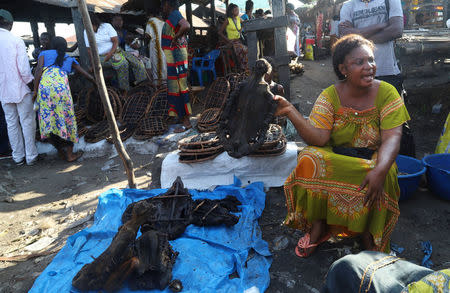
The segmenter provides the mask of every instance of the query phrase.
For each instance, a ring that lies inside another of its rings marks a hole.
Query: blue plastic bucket
[[[401,192],[400,199],[402,201],[407,199],[411,197],[415,192],[418,188],[421,178],[421,176],[425,173],[426,169],[420,160],[407,156],[402,155],[398,155],[396,159],[397,166],[399,171],[398,180]],[[400,173],[408,173],[404,175],[400,175]]]
[[[450,200],[450,154],[435,154],[424,157],[422,161],[427,168],[426,177],[427,175],[428,186],[433,193],[438,196],[447,200]]]

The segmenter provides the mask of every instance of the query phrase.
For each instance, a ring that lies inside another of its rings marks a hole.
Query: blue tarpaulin
[[[264,292],[270,283],[269,270],[272,261],[267,243],[262,239],[257,220],[261,215],[265,205],[265,196],[262,183],[254,183],[242,189],[238,179],[234,185],[220,186],[213,191],[202,191],[190,190],[194,200],[203,198],[216,199],[221,199],[229,195],[235,196],[242,204],[241,209],[237,214],[240,218],[239,222],[233,227],[218,226],[214,227],[201,227],[190,225],[181,237],[170,242],[174,250],[179,252],[173,270],[173,279],[181,280],[184,292]],[[100,195],[93,225],[68,238],[67,243],[48,266],[36,280],[30,292],[80,292],[70,285],[73,278],[84,265],[93,261],[93,257],[97,257],[108,247],[121,224],[121,215],[130,203],[158,195],[167,191],[163,189],[151,190],[122,190],[112,189]],[[126,285],[118,292],[130,292]],[[236,272],[239,277],[230,279],[230,275]],[[151,292],[160,292],[158,289]],[[170,292],[167,288],[164,292]]]

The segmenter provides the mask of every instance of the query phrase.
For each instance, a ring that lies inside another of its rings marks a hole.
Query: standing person
[[[74,69],[83,75],[89,80],[95,83],[94,78],[84,70],[75,59],[65,54],[67,47],[67,43],[63,37],[55,37],[52,42],[52,49],[41,52],[39,56],[35,76],[34,96],[33,100],[37,99],[39,106],[39,122],[41,138],[45,139],[49,139],[50,143],[56,148],[60,156],[70,162],[77,160],[82,154],[73,152],[74,143],[78,142],[78,138],[77,127],[72,98],[68,78],[68,74]]]
[[[126,41],[127,33],[128,33],[126,29],[123,28],[123,18],[121,15],[117,14],[115,15],[114,15],[111,21],[111,24],[115,30],[116,30],[119,42],[119,47],[125,50]]]
[[[253,11],[254,5],[253,1],[249,0],[247,0],[245,4],[245,15],[244,13],[241,17],[241,21],[244,22],[250,20],[254,18],[253,15]]]
[[[51,36],[49,33],[45,32],[43,32],[40,36],[40,38],[39,38],[41,46],[40,47],[35,49],[32,53],[33,58],[36,60],[37,60],[39,55],[42,51],[49,50],[51,46]]]
[[[286,181],[284,187],[288,214],[284,224],[304,231],[305,235],[299,241],[295,250],[298,256],[307,257],[323,242],[332,235],[351,236],[361,235],[365,249],[390,253],[390,236],[398,219],[400,212],[398,203],[400,192],[397,175],[398,171],[395,161],[399,150],[403,123],[410,119],[402,98],[392,85],[375,79],[377,67],[374,61],[373,43],[359,35],[352,34],[341,38],[333,48],[332,63],[339,82],[327,88],[319,96],[307,120],[298,112],[292,104],[280,97],[276,114],[287,116],[309,146],[298,154],[298,164]]]
[[[30,88],[33,77],[31,71],[24,41],[10,33],[14,21],[10,12],[6,10],[0,9],[0,99],[5,115],[5,119],[7,124],[8,134],[12,150],[12,158],[17,165],[22,165],[26,161],[27,165],[32,165],[38,160],[38,154],[35,142],[36,120]]]
[[[187,43],[185,35],[190,29],[190,24],[182,16],[178,9],[179,5],[177,0],[163,0],[162,8],[166,19],[162,32],[162,48],[166,56],[167,68],[167,84],[169,107],[169,116],[177,116],[181,120],[183,125],[175,129],[176,133],[183,132],[193,127],[188,119],[191,113],[191,108],[189,100],[189,91],[187,83],[188,62]]]
[[[297,14],[294,10],[295,9],[293,4],[291,3],[287,3],[286,6],[286,13],[289,18],[289,27],[294,34],[295,36],[295,42],[294,51],[297,56],[300,56],[300,46],[299,42],[300,24],[300,20]]]
[[[161,44],[162,44],[161,37],[164,24],[165,23],[160,16],[160,11],[159,7],[149,7],[147,10],[150,17],[147,23],[146,30],[146,36],[150,37],[149,48],[149,53],[151,68],[152,76],[154,85],[162,86],[160,85],[167,80],[167,70],[166,57],[162,49]]]
[[[339,35],[339,27],[338,29],[339,23],[339,17],[338,15],[334,15],[332,20],[330,24],[330,46],[333,47],[333,45],[337,42]]]
[[[239,8],[236,4],[230,3],[227,9],[227,17],[221,26],[219,30],[219,34],[222,38],[225,41],[229,44],[232,45],[236,55],[239,60],[240,64],[241,70],[248,71],[248,48],[242,42],[240,38],[241,36],[242,28],[240,19],[239,14]],[[226,30],[226,36],[224,33]]]
[[[402,80],[399,68],[398,68],[394,51],[394,40],[402,36],[404,23],[403,22],[403,12],[400,0],[351,0],[343,4],[340,13],[339,35],[342,36],[349,34],[359,34],[375,43],[375,49],[374,53],[377,66],[377,73],[376,78],[387,82],[393,85],[400,94],[402,91]]]
[[[95,13],[90,13],[90,17],[94,32],[95,32],[95,39],[97,44],[100,60],[103,66],[111,66],[116,71],[118,79],[119,88],[126,92],[130,90],[129,73],[129,68],[131,67],[135,79],[135,83],[137,84],[147,79],[146,71],[142,62],[135,56],[123,50],[119,47],[119,41],[117,33],[111,24],[102,22]],[[86,44],[92,64],[93,64],[93,58],[86,32],[84,31],[85,44]]]

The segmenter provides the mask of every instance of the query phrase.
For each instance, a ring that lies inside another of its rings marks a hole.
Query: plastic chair
[[[196,71],[198,78],[200,87],[201,86],[203,86],[203,80],[202,75],[203,71],[210,71],[213,73],[214,79],[215,80],[217,76],[216,77],[215,62],[218,57],[219,57],[220,51],[218,50],[212,50],[206,55],[202,57],[194,57],[192,61],[192,69]]]

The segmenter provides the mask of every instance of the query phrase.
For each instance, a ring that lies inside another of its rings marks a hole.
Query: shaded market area
[[[349,3],[341,0],[295,1],[273,0],[266,1],[196,0],[167,1],[123,0],[31,0],[21,1],[0,0],[0,8],[11,12],[15,26],[25,44],[31,70],[42,81],[29,93],[36,96],[36,159],[15,160],[12,139],[0,160],[0,292],[83,292],[88,291],[149,292],[350,292],[367,284],[367,292],[383,292],[382,287],[411,289],[427,283],[427,275],[450,279],[450,230],[449,141],[450,115],[450,26],[447,22],[448,1],[402,1],[403,31],[392,45],[403,82],[394,99],[391,104],[378,108],[378,92],[368,108],[341,99],[341,83],[356,83],[361,88],[378,81],[371,69],[357,81],[351,78],[357,71],[333,64],[332,46],[346,38],[337,32],[341,8]],[[46,99],[45,84],[51,87],[51,78],[62,83],[72,104],[74,127],[60,142],[47,133],[49,126],[43,123]],[[390,164],[381,184],[381,207],[363,204],[370,187],[359,186],[377,165],[379,147],[387,139],[385,129],[400,129],[394,165]],[[48,74],[57,62],[46,63],[61,31],[64,26],[64,62],[70,58],[72,69],[65,76],[66,82]],[[333,130],[342,128],[339,114],[360,126],[364,134],[341,150],[331,145],[344,136],[333,136]],[[105,51],[97,36],[106,32],[112,49]],[[325,210],[324,231],[318,230],[316,214]],[[339,288],[354,271],[358,283]],[[339,106],[330,104],[330,88],[335,90]],[[310,127],[322,130],[319,136],[302,132]],[[326,143],[315,143],[325,132],[331,132]],[[373,270],[371,279],[365,281],[364,267]],[[328,129],[328,114],[335,106],[336,112]],[[379,121],[371,126],[372,111]],[[362,72],[373,67],[368,60]],[[384,275],[391,268],[399,274]],[[47,32],[52,47],[46,47]],[[1,11],[0,21],[9,17]],[[356,272],[360,261],[363,272]],[[390,86],[382,81],[380,88]],[[369,268],[384,261],[382,266]]]

